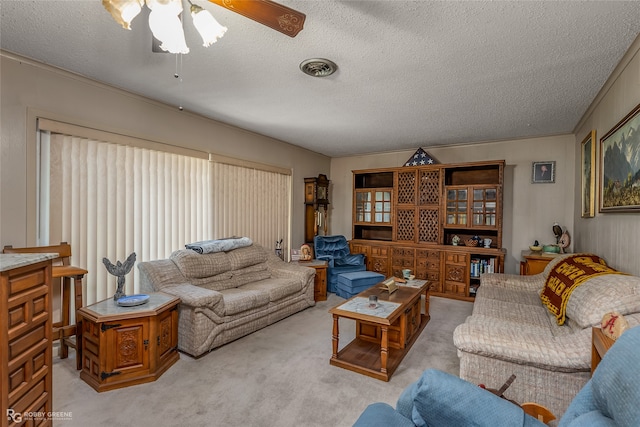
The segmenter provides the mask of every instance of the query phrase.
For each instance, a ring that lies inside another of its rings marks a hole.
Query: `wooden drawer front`
[[[46,283],[45,270],[41,269],[39,270],[34,270],[16,274],[11,276],[9,280],[9,297],[13,296],[19,293],[41,285]]]
[[[435,282],[439,281],[440,275],[439,271],[435,270],[427,270],[419,268],[415,271],[416,279],[427,280],[434,282]]]
[[[381,340],[381,326],[361,321],[357,321],[356,328],[356,333],[357,337],[363,340],[380,344]],[[402,321],[403,316],[400,316],[393,325],[389,326],[387,335],[388,343],[388,347],[399,349],[404,348],[405,343],[402,332],[403,332]]]
[[[8,374],[8,388],[7,390],[10,404],[15,405],[21,396],[33,389],[35,385],[42,381],[51,367],[47,364],[47,344],[46,342],[36,348],[32,349],[30,357],[26,358],[22,357],[18,360],[14,360],[10,365],[11,370]],[[28,399],[26,399],[32,402],[42,397],[42,392],[37,392]],[[29,406],[29,402],[25,402],[25,406]]]
[[[435,260],[437,262],[439,262],[440,256],[440,251],[436,250],[418,249],[416,251],[416,256],[419,258],[427,258]]]
[[[526,261],[525,274],[528,275],[532,275],[540,273],[545,269],[548,264],[550,260],[534,260],[530,259]]]
[[[389,274],[389,261],[390,247],[386,246],[370,246],[370,255],[367,259],[367,270],[376,272],[382,274],[386,276]]]
[[[384,257],[388,256],[389,252],[389,247],[383,246],[371,246],[370,251],[370,255],[373,256],[384,256]]]
[[[380,333],[379,327],[376,325],[364,322],[358,321],[357,324],[357,333],[358,337],[364,340],[374,342],[379,342],[380,338],[379,331]]]
[[[400,270],[403,269],[414,269],[414,258],[412,257],[397,257],[399,258],[394,257],[392,260],[392,264],[394,268],[394,269],[399,268]]]
[[[431,281],[430,287],[430,290],[434,292],[439,292],[439,293],[443,292],[443,286],[442,281],[439,276],[438,278],[428,279],[426,279]]]
[[[392,251],[392,255],[394,258],[399,257],[404,257],[411,258],[413,259],[415,255],[415,250],[414,248],[410,248],[394,247]]]
[[[466,266],[452,265],[447,264],[445,267],[445,273],[444,280],[449,281],[465,283],[466,281]]]
[[[355,243],[351,243],[353,244],[350,244],[350,249],[351,253],[356,254],[361,253],[359,254],[364,254],[365,256],[369,256],[370,254],[370,246],[368,245],[364,245]]]
[[[36,382],[30,385],[26,390],[28,390],[25,394],[12,402],[9,400],[9,408],[13,409],[15,413],[34,412],[42,412],[46,413],[51,411],[50,407],[49,400],[50,396],[47,396],[47,384],[45,378],[41,378]],[[43,424],[36,424],[36,419],[23,418],[24,423],[16,423],[4,424],[12,427],[33,426],[52,426],[51,420],[38,420],[37,422]],[[2,416],[7,417],[4,412]],[[5,411],[3,407],[3,412]]]
[[[371,262],[368,269],[375,272],[382,274],[386,276],[388,275],[388,262],[387,258],[375,257],[371,257]]]
[[[416,253],[417,257],[416,264],[416,277],[420,279],[425,279],[435,283],[435,291],[441,291],[439,282],[440,278],[440,251],[420,249]]]
[[[448,264],[455,264],[466,265],[468,261],[468,254],[463,253],[451,252],[445,252],[445,262]]]
[[[394,247],[392,250],[392,274],[397,277],[403,277],[402,269],[406,269],[415,270],[415,248],[410,248]]]
[[[432,270],[436,271],[439,270],[440,264],[439,259],[423,258],[418,258],[417,263],[417,268],[420,269],[428,270]]]
[[[462,296],[465,296],[465,289],[466,287],[464,283],[445,281],[444,284],[444,292],[447,293],[454,294]]]
[[[50,314],[48,310],[50,302],[50,296],[46,284],[36,284],[36,286],[29,289],[24,292],[9,299],[8,304],[8,330],[9,348],[13,349],[15,342],[19,340],[23,343],[23,336],[31,333],[34,325],[38,325],[38,329],[45,329],[48,318]],[[18,355],[10,352],[9,356],[10,360]],[[20,353],[24,348],[18,350]]]

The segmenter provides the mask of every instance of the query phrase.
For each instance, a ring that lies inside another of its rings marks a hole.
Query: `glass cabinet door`
[[[372,196],[370,191],[357,191],[356,196],[355,209],[356,215],[355,222],[372,222],[372,210],[373,212]]]
[[[392,211],[392,191],[387,189],[383,190],[378,189],[376,190],[356,190],[355,211],[355,220],[357,223],[380,224],[390,224]]]
[[[375,191],[375,223],[391,223],[391,191]]]
[[[449,225],[467,225],[467,212],[468,202],[467,189],[447,189],[446,214],[446,223]]]
[[[473,226],[496,226],[497,204],[497,192],[496,188],[473,188]]]

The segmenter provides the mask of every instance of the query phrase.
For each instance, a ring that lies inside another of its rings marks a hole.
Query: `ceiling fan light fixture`
[[[332,75],[337,70],[338,66],[333,62],[327,59],[319,58],[314,58],[303,61],[300,65],[300,70],[306,74],[315,77],[326,77]]]
[[[115,21],[119,23],[122,27],[128,30],[131,29],[130,25],[133,19],[140,13],[142,8],[144,5],[144,0],[102,0],[102,3],[106,10],[109,11]]]
[[[203,40],[203,46],[207,47],[214,43],[226,33],[227,28],[217,22],[210,12],[197,5],[195,5],[189,1],[190,5],[190,12],[195,26]]]
[[[147,5],[151,10],[149,17],[149,25],[154,37],[161,42],[160,48],[171,53],[180,53],[184,54],[189,53],[189,49],[186,43],[182,22],[179,16],[183,9],[182,8],[181,0],[147,0]]]

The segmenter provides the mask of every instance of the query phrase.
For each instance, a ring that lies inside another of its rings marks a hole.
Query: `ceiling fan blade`
[[[289,36],[294,37],[302,30],[306,15],[295,10],[270,0],[208,0],[211,2],[237,13]]]

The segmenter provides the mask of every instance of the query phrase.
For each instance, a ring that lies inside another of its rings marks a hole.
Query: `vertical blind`
[[[289,199],[291,180],[290,175],[221,163],[213,163],[213,173],[212,182],[214,199],[213,216],[214,236],[250,236],[254,242],[268,248],[275,248],[276,242],[282,240],[286,243],[289,232]]]
[[[41,165],[40,200],[49,201],[39,206],[40,231],[50,241],[39,244],[56,244],[64,240],[72,245],[72,263],[90,271],[86,278],[85,303],[89,304],[112,296],[116,287],[116,278],[108,274],[102,262],[104,256],[114,263],[125,260],[131,252],[136,252],[138,262],[166,258],[174,251],[191,242],[235,235],[249,237],[268,248],[273,248],[275,240],[288,241],[291,175],[208,161],[203,158],[55,133],[51,133],[48,144],[41,144]],[[125,293],[139,293],[138,271],[135,267],[133,272],[127,275]]]

